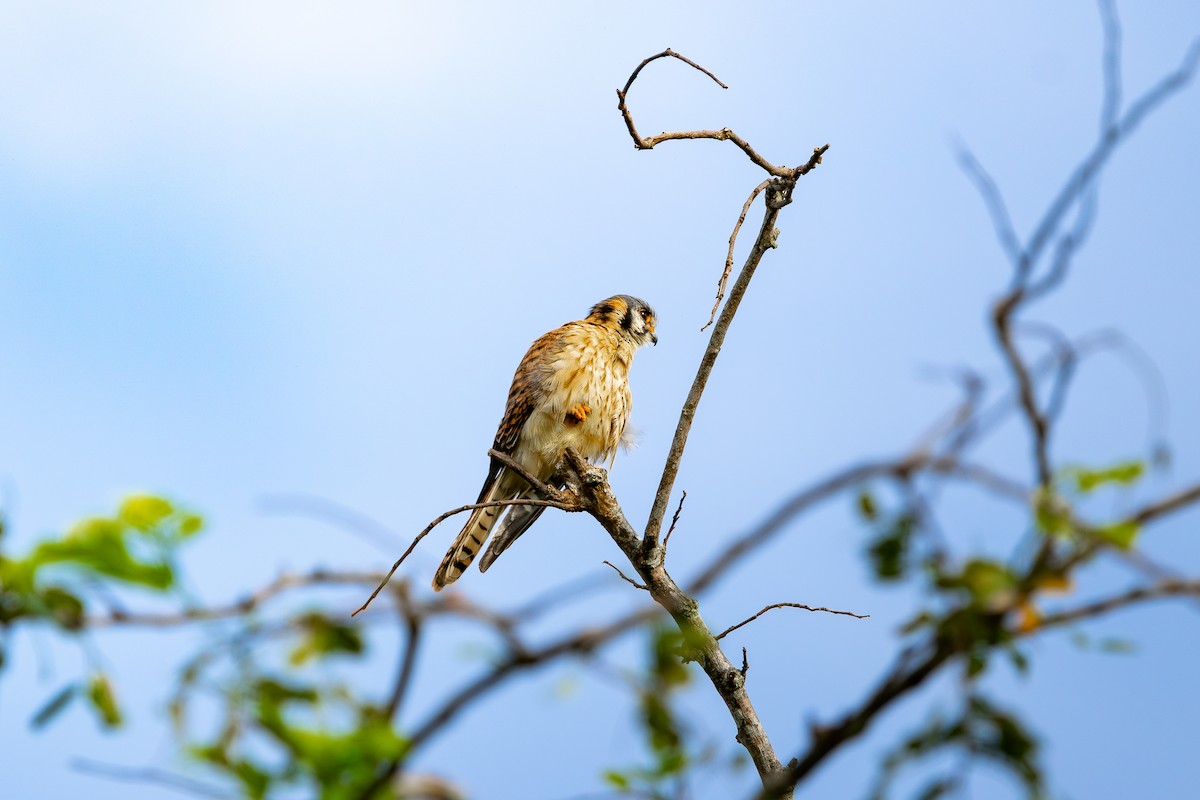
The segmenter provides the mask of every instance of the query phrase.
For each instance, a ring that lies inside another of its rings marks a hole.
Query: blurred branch
[[[1030,631],[1014,631],[1012,635],[1023,635],[1090,619],[1132,605],[1152,600],[1183,596],[1200,596],[1200,580],[1168,579],[1153,585],[1140,587],[1112,596],[1076,607],[1043,616]]]
[[[113,610],[105,615],[89,616],[85,621],[85,628],[99,628],[119,626],[171,627],[189,623],[241,617],[254,612],[273,599],[291,590],[320,586],[349,585],[371,585],[379,580],[379,572],[338,572],[318,569],[308,573],[283,573],[266,585],[237,601],[225,605],[191,608],[176,612],[129,612],[122,610]]]
[[[392,692],[385,706],[387,716],[394,719],[402,707],[412,680],[416,657],[421,643],[422,617],[413,611],[408,600],[408,584],[402,582],[396,592],[403,594],[402,601],[397,603],[397,609],[405,622],[406,634],[398,674],[393,686]]]
[[[116,781],[157,785],[196,796],[218,798],[229,800],[234,796],[229,792],[168,771],[149,767],[126,767],[77,758],[70,763],[73,770]]]
[[[895,460],[871,462],[846,468],[800,491],[784,502],[760,523],[725,546],[687,586],[689,593],[700,593],[743,558],[772,538],[796,517],[821,502],[875,478],[887,478],[902,481],[922,472],[947,476],[978,484],[1003,496],[1024,503],[1028,501],[1029,491],[1022,485],[978,465],[965,464],[951,458],[915,453]]]
[[[264,512],[272,514],[292,514],[310,517],[337,526],[387,552],[394,552],[398,536],[386,526],[360,511],[318,496],[300,493],[278,493],[265,495],[259,499],[258,505]]]

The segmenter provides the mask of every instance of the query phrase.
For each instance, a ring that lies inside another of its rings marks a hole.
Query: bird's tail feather
[[[475,509],[447,552],[436,572],[432,582],[433,590],[438,591],[457,580],[466,570],[480,551],[497,519],[507,509],[501,505]],[[496,480],[487,495],[481,497],[479,502],[488,502],[508,498],[500,497],[502,481]]]
[[[528,506],[516,505],[511,507],[508,513],[500,524],[493,539],[481,558],[479,564],[479,570],[484,573],[495,560],[502,553],[538,519],[545,510],[547,506]],[[522,497],[537,496],[531,491],[522,492]]]

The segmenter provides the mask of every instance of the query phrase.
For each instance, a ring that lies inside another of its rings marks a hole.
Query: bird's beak
[[[657,346],[658,339],[657,335],[652,331],[650,331],[650,337],[653,345]]]

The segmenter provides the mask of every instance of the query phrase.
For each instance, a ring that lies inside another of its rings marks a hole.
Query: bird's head
[[[656,345],[658,340],[655,330],[657,319],[654,311],[644,300],[627,295],[616,295],[597,303],[591,310],[587,319],[606,326],[629,338],[638,348],[649,342]]]

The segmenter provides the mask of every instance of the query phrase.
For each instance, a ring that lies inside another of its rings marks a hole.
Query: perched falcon
[[[543,482],[549,481],[568,446],[594,463],[611,461],[623,439],[631,404],[628,374],[635,351],[648,342],[657,344],[655,313],[645,301],[626,295],[615,295],[595,305],[585,319],[565,324],[535,340],[517,368],[492,449],[509,455]],[[545,508],[514,505],[475,509],[441,562],[432,583],[436,591],[457,580],[479,552],[494,525],[500,521],[494,540],[479,562],[482,572],[544,512]],[[493,458],[477,503],[536,496],[524,479]]]

